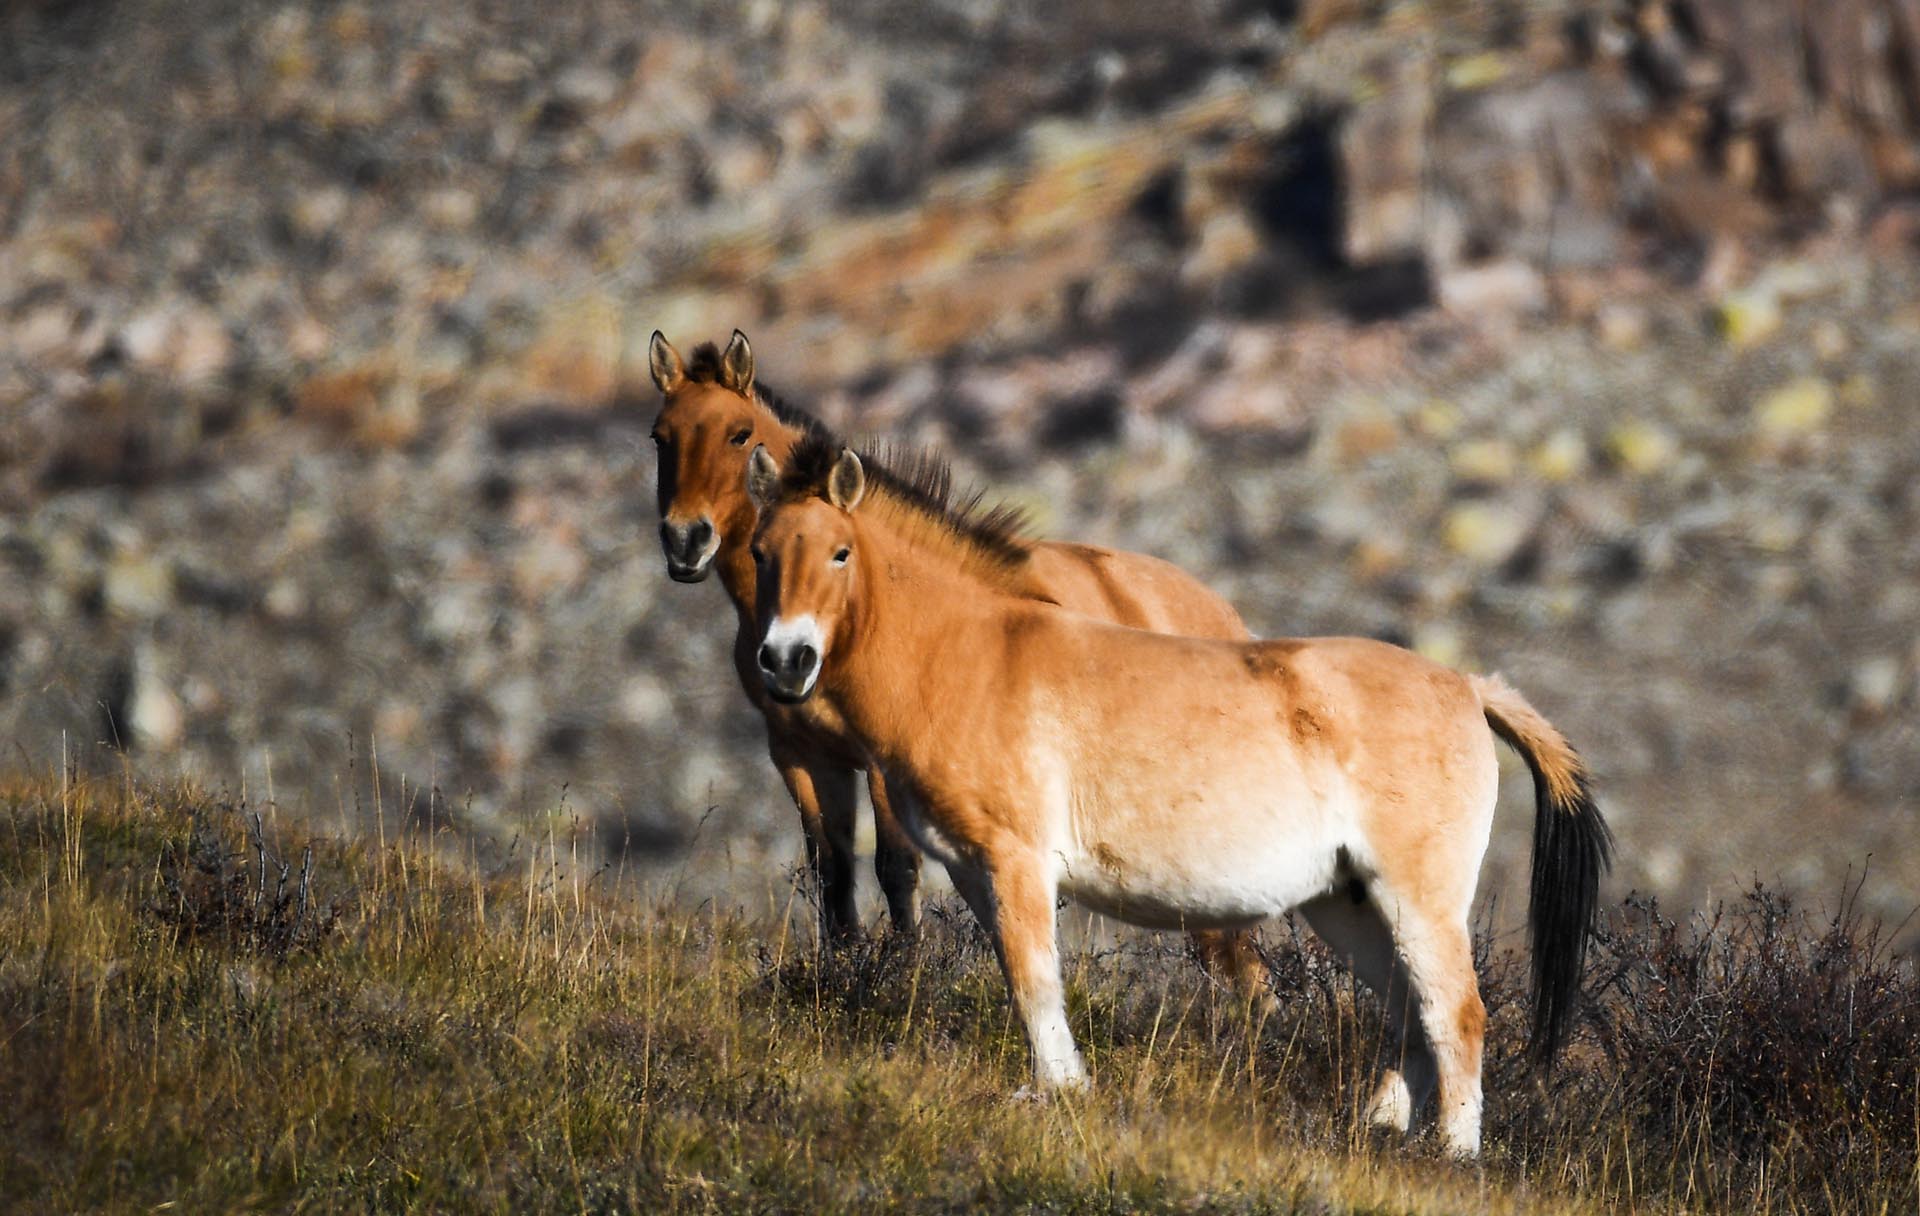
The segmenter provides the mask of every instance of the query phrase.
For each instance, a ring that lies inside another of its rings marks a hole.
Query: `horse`
[[[1016,593],[1033,552],[999,520],[887,493],[858,454],[815,434],[792,446],[784,463],[762,446],[749,458],[748,490],[760,513],[749,551],[757,573],[758,666],[768,696],[848,730],[881,770],[903,831],[945,866],[992,938],[1029,1045],[1036,1087],[1081,1086],[1087,1076],[1066,1020],[1055,921],[1057,896],[1142,927],[1242,930],[1294,909],[1388,1005],[1389,1060],[1365,1110],[1370,1122],[1406,1133],[1438,1084],[1437,1130],[1450,1153],[1471,1158],[1480,1144],[1485,1016],[1472,963],[1469,911],[1493,821],[1498,783],[1496,736],[1516,748],[1537,788],[1529,918],[1534,987],[1533,1056],[1549,1064],[1568,1028],[1612,842],[1580,759],[1563,735],[1500,677],[1461,674],[1394,645],[1365,638],[1211,640],[1128,629]]]
[[[855,932],[853,844],[856,771],[866,767],[875,825],[875,869],[894,930],[910,938],[916,932],[919,854],[892,815],[886,785],[837,723],[794,713],[766,693],[757,662],[756,575],[746,550],[758,513],[746,491],[745,474],[751,444],[763,445],[778,458],[808,437],[838,443],[818,418],[788,404],[756,379],[753,353],[746,336],[736,329],[724,351],[703,343],[685,361],[658,330],[650,342],[650,371],[664,402],[651,431],[657,450],[660,535],[669,576],[680,583],[700,582],[716,570],[738,618],[733,660],[743,688],[766,722],[770,755],[802,817],[810,868],[821,893],[822,933],[831,942]],[[1044,543],[1031,546],[1018,593],[1118,624],[1196,636],[1245,639],[1247,628],[1228,603],[1166,561],[1083,544]],[[1248,933],[1201,931],[1190,935],[1201,963],[1247,999],[1270,1007],[1268,976]],[[895,472],[878,463],[871,470],[874,481],[941,512],[954,505],[950,471],[943,461],[916,457]]]

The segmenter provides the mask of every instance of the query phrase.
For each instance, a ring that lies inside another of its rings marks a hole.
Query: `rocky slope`
[[[668,584],[654,550],[642,341],[656,325],[683,343],[747,328],[764,375],[842,425],[936,443],[1065,535],[1153,550],[1209,578],[1264,632],[1370,632],[1513,677],[1591,754],[1624,843],[1622,881],[1698,900],[1760,873],[1826,892],[1873,850],[1868,898],[1904,914],[1920,881],[1906,837],[1920,793],[1920,500],[1915,388],[1914,25],[1911,4],[1210,4],[1188,17],[1115,1],[1064,19],[1022,3],[678,6],[582,0],[531,18],[496,4],[286,7],[229,0],[181,25],[162,4],[13,6],[0,21],[0,720],[19,760],[190,772],[324,815],[428,815],[505,838],[558,808],[631,857],[665,858],[687,890],[780,882],[797,836],[723,660],[730,626],[716,590]],[[1489,888],[1510,892],[1527,840],[1517,771]]]

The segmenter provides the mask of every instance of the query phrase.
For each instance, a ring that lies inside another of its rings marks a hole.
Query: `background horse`
[[[1535,980],[1535,1051],[1550,1059],[1574,1002],[1598,889],[1612,846],[1578,758],[1562,735],[1502,680],[1462,675],[1393,645],[1353,637],[1237,643],[1126,630],[1010,593],[1022,579],[1023,549],[1002,523],[869,489],[861,458],[814,435],[792,449],[786,473],[764,448],[751,457],[748,488],[763,510],[751,550],[758,574],[759,666],[769,695],[850,729],[883,770],[904,830],[944,863],[994,939],[1042,1086],[1080,1083],[1085,1073],[1066,1021],[1054,919],[1058,895],[1145,927],[1243,928],[1295,908],[1385,1001],[1398,1053],[1369,1103],[1372,1120],[1405,1131],[1437,1080],[1439,1130],[1450,1152],[1472,1156],[1479,1148],[1484,1013],[1473,968],[1468,916],[1498,794],[1495,733],[1517,748],[1535,775],[1537,802],[1530,922]]]
[[[733,658],[743,687],[766,721],[770,753],[803,819],[810,867],[821,892],[823,931],[831,940],[856,930],[854,867],[855,771],[866,766],[864,756],[835,722],[793,713],[767,696],[755,655],[761,635],[754,613],[756,577],[746,550],[758,513],[745,487],[748,454],[758,444],[782,458],[807,435],[840,446],[817,419],[786,404],[756,382],[753,352],[745,336],[736,330],[724,352],[703,343],[686,362],[657,330],[650,346],[651,373],[665,400],[651,433],[658,450],[658,490],[662,545],[671,578],[697,583],[716,570],[739,619]],[[1080,544],[1024,544],[1016,594],[1046,600],[1087,616],[1128,626],[1202,637],[1245,639],[1248,631],[1231,605],[1170,564],[1151,557]],[[875,818],[875,868],[896,931],[914,932],[919,856],[891,813],[884,781],[870,771],[869,787]],[[1203,962],[1248,997],[1267,993],[1266,974],[1247,933],[1200,931],[1191,936]],[[894,471],[879,463],[869,470],[875,481],[939,514],[953,508],[950,474],[944,461],[912,457]],[[998,527],[1013,525],[1013,515],[975,512]]]

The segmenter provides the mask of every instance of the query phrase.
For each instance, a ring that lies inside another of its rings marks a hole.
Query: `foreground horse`
[[[819,422],[756,386],[752,350],[738,330],[724,352],[703,344],[686,363],[658,331],[651,338],[650,371],[665,400],[652,432],[658,451],[658,491],[662,544],[671,578],[696,583],[716,569],[738,616],[734,661],[743,686],[767,722],[770,753],[803,817],[809,861],[822,895],[823,930],[831,939],[856,928],[853,866],[854,772],[867,762],[839,725],[817,714],[797,715],[767,696],[754,655],[761,636],[754,613],[757,577],[746,550],[758,514],[746,491],[745,472],[752,445],[764,445],[778,459],[808,434],[832,442]],[[1196,636],[1245,639],[1248,632],[1230,605],[1175,568],[1154,558],[1082,545],[1034,544],[1012,591],[1119,624]],[[891,815],[884,782],[870,770],[869,785],[876,826],[875,867],[896,931],[914,932],[919,855]],[[1246,933],[1200,932],[1193,939],[1203,961],[1248,997],[1267,992],[1265,970]],[[949,504],[949,479],[943,463],[921,460],[893,475],[876,469],[876,480],[938,512]]]
[[[1240,929],[1295,908],[1387,1003],[1390,1033],[1400,1050],[1369,1103],[1371,1120],[1405,1131],[1437,1079],[1439,1131],[1451,1152],[1471,1156],[1479,1149],[1484,1013],[1472,965],[1468,914],[1497,799],[1495,733],[1519,750],[1538,788],[1530,918],[1535,994],[1534,1046],[1543,1060],[1554,1053],[1575,1000],[1600,877],[1612,846],[1579,760],[1561,734],[1501,680],[1457,674],[1391,644],[1346,638],[1245,642],[1184,639],[1117,627],[1010,594],[1030,556],[1001,530],[875,492],[860,457],[814,437],[791,450],[785,472],[765,448],[753,452],[748,482],[762,515],[753,540],[762,641],[756,659],[768,694],[850,730],[885,773],[895,811],[907,833],[944,864],[994,939],[1042,1086],[1081,1083],[1085,1074],[1066,1020],[1056,941],[1056,896],[1143,926]]]

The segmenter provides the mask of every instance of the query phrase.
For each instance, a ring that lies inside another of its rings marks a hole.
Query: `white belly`
[[[1327,892],[1342,881],[1341,850],[1345,835],[1322,807],[1257,810],[1228,822],[1203,819],[1186,832],[1154,838],[1095,836],[1061,852],[1060,892],[1086,907],[1127,922],[1151,928],[1240,928],[1273,917]]]

